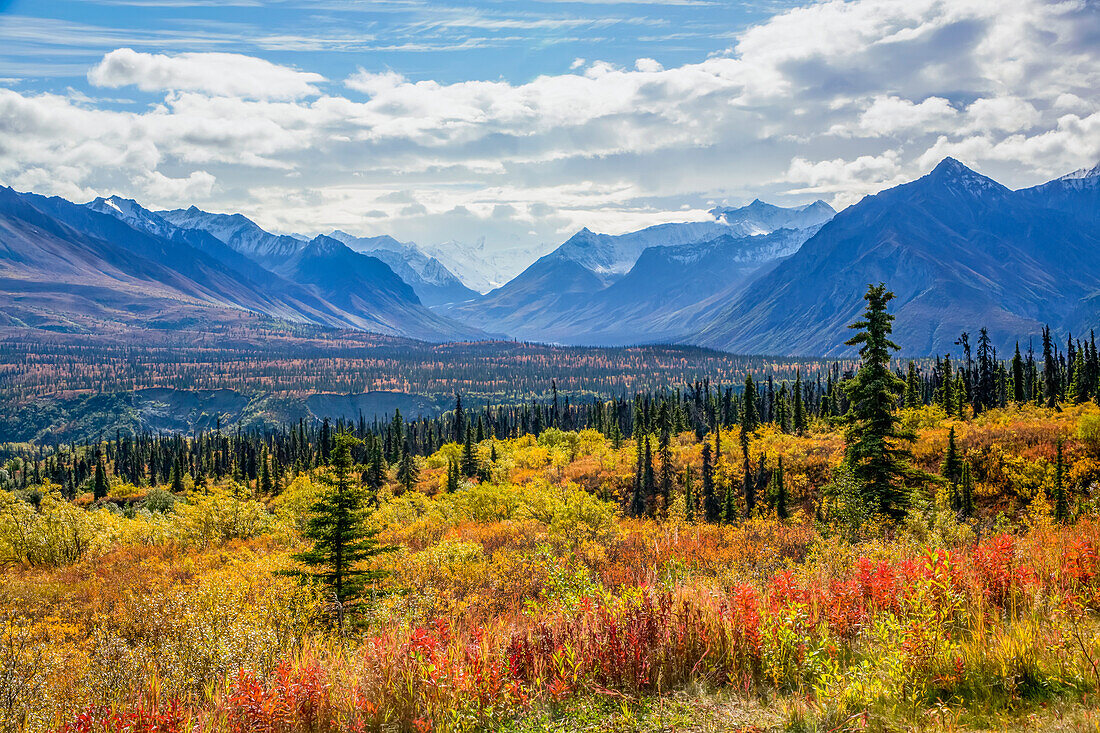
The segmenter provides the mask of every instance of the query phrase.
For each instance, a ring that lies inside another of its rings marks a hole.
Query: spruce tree
[[[908,366],[904,397],[904,406],[908,409],[920,407],[923,402],[920,390],[920,382],[915,363],[914,361],[910,360]]]
[[[808,421],[805,406],[803,399],[803,388],[800,375],[800,371],[797,371],[794,387],[793,402],[793,427],[795,434],[802,436],[806,430]]]
[[[643,437],[640,431],[635,433],[636,454],[635,473],[630,504],[630,512],[631,516],[638,517],[643,516],[645,512],[645,499],[643,489],[644,457],[643,450]]]
[[[1064,473],[1063,450],[1062,442],[1060,439],[1057,444],[1056,453],[1055,479],[1054,496],[1055,501],[1054,514],[1056,521],[1063,523],[1069,519],[1069,513],[1068,502],[1064,486]]]
[[[747,444],[751,434],[759,425],[759,416],[757,406],[757,390],[751,375],[747,373],[743,396],[743,406],[741,420],[741,443]]]
[[[709,441],[704,441],[702,451],[702,485],[704,516],[707,522],[718,522],[721,517],[721,506],[715,491],[713,468],[711,457],[711,450]]]
[[[785,520],[789,518],[788,502],[788,497],[782,456],[779,455],[776,468],[772,475],[773,493],[777,517],[781,520]]]
[[[959,483],[961,479],[962,462],[957,449],[955,429],[953,425],[949,430],[948,443],[941,469],[941,476],[948,481],[951,486],[951,496],[953,509],[959,510],[961,503],[961,495],[959,489]]]
[[[900,429],[895,407],[905,384],[890,368],[890,350],[899,348],[890,338],[894,316],[887,312],[887,304],[895,296],[883,284],[869,286],[865,298],[868,303],[862,319],[849,327],[859,332],[845,344],[860,347],[861,364],[856,376],[845,384],[850,403],[848,418],[846,459],[864,494],[864,500],[871,509],[893,519],[899,519],[904,515],[909,503],[908,483],[915,474],[909,463],[912,454],[905,444],[915,439],[913,433]]]
[[[1023,404],[1026,400],[1025,387],[1024,366],[1019,346],[1018,340],[1015,345],[1015,353],[1011,363],[1013,390],[1013,401],[1017,404]]]
[[[973,498],[973,482],[969,462],[963,460],[961,469],[960,480],[961,506],[961,511],[964,517],[969,517],[973,516],[974,507]]]
[[[448,461],[448,469],[446,491],[449,493],[454,493],[458,490],[460,469],[457,460],[453,459]]]
[[[671,500],[673,482],[673,474],[672,455],[670,443],[670,434],[667,426],[662,426],[658,447],[658,453],[660,460],[659,489],[662,501],[662,509],[666,512]]]
[[[941,405],[948,416],[956,414],[955,377],[951,363],[950,355],[946,355],[943,362],[943,370],[941,376]]]
[[[264,496],[269,496],[273,494],[274,490],[274,485],[271,474],[268,459],[266,447],[261,451],[260,486],[260,493]]]
[[[1043,378],[1045,403],[1047,407],[1052,408],[1056,407],[1060,392],[1059,385],[1059,371],[1057,362],[1054,357],[1052,339],[1049,327],[1043,326]]]
[[[323,491],[309,510],[309,519],[304,535],[313,544],[308,550],[295,554],[294,558],[311,569],[301,574],[312,577],[330,588],[341,607],[360,599],[368,584],[384,577],[383,572],[361,568],[362,563],[392,548],[379,545],[375,538],[377,531],[367,528],[365,514],[366,496],[361,487],[353,481],[351,449],[359,440],[348,433],[337,433],[333,438],[333,447],[330,453],[330,468],[318,476]]]
[[[756,497],[755,491],[756,487],[756,481],[747,452],[746,453],[744,459],[743,490],[745,506],[746,516],[751,518],[755,509]],[[727,519],[732,522],[733,516],[732,505],[727,515]]]
[[[109,488],[106,472],[101,458],[96,463],[94,476],[93,489],[93,497],[97,500],[105,498],[108,494]],[[26,478],[26,469],[24,467],[24,482]]]
[[[415,488],[419,478],[419,469],[412,451],[405,447],[399,460],[396,474],[397,480],[406,491],[410,491]]]
[[[692,522],[695,520],[695,509],[696,499],[691,472],[691,465],[685,466],[684,481],[685,521]]]
[[[649,436],[645,436],[644,462],[644,466],[642,478],[642,493],[644,504],[644,512],[652,517],[656,503],[655,499],[656,491],[656,479],[653,464],[653,455]]]
[[[473,447],[473,434],[472,429],[468,426],[467,428],[461,464],[463,475],[469,478],[473,478],[477,476],[479,467],[477,457]]]

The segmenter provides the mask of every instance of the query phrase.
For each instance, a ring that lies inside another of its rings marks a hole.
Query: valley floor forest
[[[738,360],[714,352],[668,353],[658,373],[640,376],[593,350],[588,370],[556,373],[550,348],[514,345],[513,378],[534,362],[547,383],[501,381],[466,390],[434,415],[204,427],[186,433],[114,432],[94,438],[6,443],[0,482],[0,731],[79,733],[394,731],[721,731],[1090,730],[1100,727],[1100,360],[1092,337],[1058,344],[1047,331],[1040,349],[999,358],[984,330],[960,340],[960,354],[909,361],[893,355],[888,291],[872,287],[864,315],[849,333],[861,359],[841,362]],[[1,348],[27,356],[27,369],[6,368],[2,378],[14,405],[41,398],[74,374],[85,391],[101,378],[123,391],[156,374],[125,354],[72,347],[65,358],[9,341]],[[244,358],[225,360],[224,378],[277,380],[299,368],[263,371]],[[434,380],[427,355],[407,375]]]

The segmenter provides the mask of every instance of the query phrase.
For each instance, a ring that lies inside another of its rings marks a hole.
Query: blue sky
[[[582,228],[618,233],[668,221],[705,220],[711,207],[760,199],[790,206],[822,198],[837,207],[923,174],[948,154],[1014,188],[1041,182],[1100,161],[1100,4],[1092,0],[786,0],[762,3],[702,0],[497,2],[185,0],[0,0],[0,184],[78,200],[119,193],[154,208],[189,206],[246,214],[271,230],[311,234],[339,228],[359,235],[387,234],[425,244],[448,243],[494,263],[502,275]]]
[[[106,53],[122,46],[155,52],[216,51],[248,54],[341,79],[360,67],[375,71],[394,69],[412,80],[460,81],[470,79],[503,79],[518,84],[541,74],[564,73],[578,58],[630,65],[639,57],[651,57],[667,67],[693,62],[729,48],[737,32],[785,7],[782,0],[768,3],[719,2],[714,0],[659,2],[516,1],[439,3],[414,0],[309,0],[290,2],[259,0],[116,0],[11,0],[0,4],[0,29],[5,42],[0,58],[7,75],[18,77],[22,88],[62,91],[69,86],[86,91],[86,71]]]

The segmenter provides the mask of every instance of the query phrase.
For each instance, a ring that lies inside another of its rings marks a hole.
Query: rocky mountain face
[[[688,341],[738,352],[831,355],[851,353],[846,326],[855,320],[864,305],[859,298],[869,283],[885,282],[898,295],[891,305],[896,318],[894,333],[905,354],[946,353],[962,331],[987,327],[995,343],[1004,348],[1016,338],[1038,333],[1043,324],[1078,333],[1098,325],[1100,284],[1100,229],[1096,225],[1096,171],[1083,172],[1030,189],[1013,191],[949,158],[921,179],[869,196],[838,214],[789,258],[742,288]]]

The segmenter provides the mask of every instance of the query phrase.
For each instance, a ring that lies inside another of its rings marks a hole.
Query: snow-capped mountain
[[[855,320],[864,305],[858,297],[870,283],[885,282],[897,296],[890,309],[895,316],[894,337],[906,353],[925,355],[950,350],[961,331],[987,327],[996,345],[1007,347],[1015,338],[1038,333],[1043,323],[1074,332],[1095,326],[1100,318],[1100,227],[1095,226],[1096,209],[1077,183],[1091,178],[1082,175],[1015,192],[948,157],[924,177],[868,197],[838,214],[793,255],[734,294],[690,342],[746,353],[825,355],[849,354],[847,325]]]
[[[552,245],[513,247],[506,246],[498,247],[490,246],[483,237],[473,243],[465,243],[454,240],[437,244],[418,245],[425,254],[435,258],[467,286],[480,293],[486,293],[505,284],[520,273],[535,260],[552,249]]]
[[[136,229],[145,231],[154,235],[169,238],[174,235],[179,228],[161,217],[142,207],[132,199],[127,199],[117,196],[112,196],[108,198],[99,197],[89,202],[84,206],[96,211],[114,216]]]
[[[783,220],[786,211],[794,221],[819,220],[807,228],[781,230],[787,233],[762,246],[747,240],[777,231],[754,235],[741,234],[746,224],[739,218],[731,226],[723,220],[661,224],[621,235],[598,234],[584,228],[552,252],[540,258],[507,284],[489,293],[483,298],[448,311],[461,321],[523,338],[573,344],[629,343],[647,339],[646,320],[662,318],[678,308],[692,305],[681,298],[662,300],[661,293],[641,283],[646,277],[630,275],[650,250],[674,248],[678,263],[670,263],[670,277],[690,279],[693,260],[701,260],[709,253],[721,253],[710,263],[713,269],[701,279],[709,285],[685,289],[684,297],[700,304],[720,289],[739,284],[756,270],[794,252],[819,226],[827,211],[815,205],[793,209],[749,205],[760,214],[752,222],[753,232]],[[683,319],[670,330],[661,330],[662,340],[687,333],[688,321]],[[727,255],[741,251],[746,257],[741,263]]]
[[[478,293],[469,288],[437,259],[424,253],[414,242],[403,243],[387,235],[368,237],[357,237],[338,230],[333,232],[329,236],[344,243],[355,251],[378,258],[389,265],[416,293],[422,302],[429,307],[443,304],[464,302],[477,297]]]
[[[652,226],[638,231],[619,235],[598,234],[584,228],[564,243],[555,251],[554,255],[575,262],[610,283],[618,277],[626,274],[646,249],[655,246],[672,246],[705,241],[730,233],[730,228],[716,221],[703,221],[665,224]]]
[[[730,234],[734,236],[750,236],[769,233],[783,228],[795,230],[807,228],[822,224],[832,218],[836,213],[834,209],[824,201],[818,200],[803,206],[787,208],[773,205],[757,199],[747,205],[740,207],[716,207],[710,211],[715,220],[724,224],[730,228]]]
[[[302,239],[293,236],[270,234],[242,214],[220,214],[205,212],[192,205],[190,208],[155,212],[162,218],[183,229],[195,229],[205,231],[233,248],[240,253],[266,265],[279,263],[291,257],[301,249],[304,243]]]

